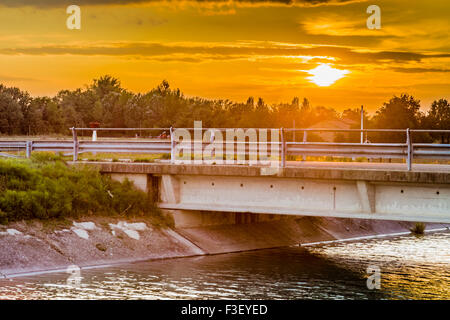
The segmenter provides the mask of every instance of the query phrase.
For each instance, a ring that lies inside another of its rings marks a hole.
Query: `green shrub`
[[[286,161],[297,161],[297,156],[291,155],[287,155],[286,157]]]
[[[137,158],[133,160],[133,162],[140,163],[154,163],[155,161],[154,159],[146,158]]]
[[[420,222],[416,222],[418,223],[415,223],[414,227],[410,229],[413,234],[418,235],[423,235],[426,227],[424,223]]]
[[[62,153],[54,154],[56,153],[50,152],[34,152],[31,154],[31,158],[34,162],[45,163],[51,161],[61,161],[63,160],[63,156]]]
[[[0,210],[0,224],[7,224],[8,222],[7,214],[4,212]]]
[[[41,155],[30,160],[0,160],[0,221],[10,221],[35,218],[44,219],[77,216],[92,212],[100,214],[113,215],[121,214],[132,215],[159,215],[158,211],[146,193],[135,188],[132,182],[127,180],[122,183],[114,180],[107,176],[103,176],[97,171],[88,167],[69,167],[57,157],[47,157]]]

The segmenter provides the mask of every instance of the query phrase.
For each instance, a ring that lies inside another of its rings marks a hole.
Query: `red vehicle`
[[[166,131],[165,131],[158,136],[156,137],[159,139],[167,139],[168,137],[168,135]]]

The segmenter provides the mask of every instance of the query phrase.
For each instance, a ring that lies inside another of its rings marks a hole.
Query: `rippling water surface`
[[[450,232],[426,234],[424,237],[404,236],[392,238],[380,238],[355,242],[345,242],[307,247],[293,247],[209,256],[144,262],[99,269],[81,270],[82,281],[79,288],[67,285],[67,273],[44,274],[18,278],[0,280],[0,298],[5,299],[450,299]],[[368,290],[366,283],[368,275],[366,271],[368,266],[380,267],[381,274],[381,290]]]

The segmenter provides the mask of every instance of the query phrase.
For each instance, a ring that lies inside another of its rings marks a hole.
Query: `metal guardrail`
[[[0,150],[3,151],[15,151],[20,150],[26,148],[26,141],[0,141]]]
[[[413,148],[413,154],[414,158],[421,159],[445,160],[450,160],[450,144],[424,144],[418,143],[416,144],[412,144]]]
[[[440,130],[380,129],[320,129],[316,128],[310,129],[277,129],[280,134],[280,139],[272,142],[247,142],[229,141],[191,142],[191,147],[194,152],[200,143],[202,151],[212,143],[217,146],[221,145],[224,158],[239,151],[245,157],[258,156],[261,150],[270,154],[273,146],[281,159],[282,166],[286,166],[287,156],[323,156],[361,158],[372,158],[405,159],[409,171],[414,159],[450,160],[450,144],[413,143],[411,137],[412,132],[445,133],[450,133],[450,130]],[[18,141],[0,141],[0,152],[25,152],[26,157],[30,157],[33,151],[65,152],[73,155],[73,160],[77,162],[79,154],[88,152],[107,153],[171,154],[173,160],[175,150],[182,142],[174,141],[173,128],[71,128],[73,135],[73,140]],[[375,132],[404,133],[406,137],[405,143],[346,143],[324,142],[308,142],[308,132]],[[101,131],[166,131],[171,139],[162,139],[147,141],[123,140],[102,140],[98,141],[78,140],[77,131],[95,131]],[[303,132],[303,138],[301,142],[291,141],[286,141],[286,132]],[[189,131],[195,130],[199,128],[183,128]],[[221,128],[213,130],[224,131],[228,129]],[[211,129],[203,128],[201,133]],[[11,156],[0,153],[0,156]],[[266,128],[254,129],[259,130]],[[242,129],[247,130],[252,128]]]
[[[408,153],[408,144],[384,144],[378,143],[370,144],[348,143],[322,143],[320,142],[294,143],[287,142],[287,155],[310,156],[327,156],[329,155],[339,157],[355,157],[378,158],[404,158]]]

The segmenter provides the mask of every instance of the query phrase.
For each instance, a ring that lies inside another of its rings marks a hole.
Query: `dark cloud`
[[[36,47],[6,48],[0,49],[0,54],[9,55],[92,55],[115,56],[132,56],[143,58],[173,59],[174,56],[196,59],[204,58],[221,60],[249,58],[261,56],[265,57],[300,56],[325,56],[337,58],[337,63],[344,64],[358,64],[400,62],[419,62],[425,59],[434,58],[449,58],[450,54],[427,54],[412,52],[386,51],[372,52],[360,52],[347,47],[325,46],[311,47],[272,45],[241,45],[237,44],[231,45],[203,45],[199,44],[187,45],[168,45],[160,43],[138,43],[114,43],[102,45],[86,46],[75,46],[57,45]]]
[[[38,81],[37,79],[24,77],[18,77],[12,76],[0,75],[0,82],[5,81],[26,81],[30,82],[34,81]]]
[[[8,7],[22,7],[24,6],[41,7],[45,8],[50,7],[69,6],[67,5],[75,4],[80,6],[85,5],[97,5],[118,4],[137,3],[146,1],[142,0],[71,0],[73,1],[65,0],[1,0],[0,5]]]
[[[1,0],[0,5],[8,7],[20,7],[27,6],[47,8],[48,7],[55,7],[66,6],[74,4],[81,6],[86,5],[115,5],[132,4],[154,2],[158,2],[163,0]],[[268,3],[284,5],[292,5],[294,4],[312,6],[327,4],[337,4],[350,2],[354,2],[356,0],[232,0],[233,2],[240,3],[252,3],[257,4]],[[224,2],[229,2],[229,0],[190,0],[193,2],[203,3]],[[182,1],[190,1],[188,0],[168,0],[173,2]]]
[[[398,68],[393,68],[394,71],[404,73],[446,73],[450,72],[450,69],[430,68],[404,68],[396,67]]]

